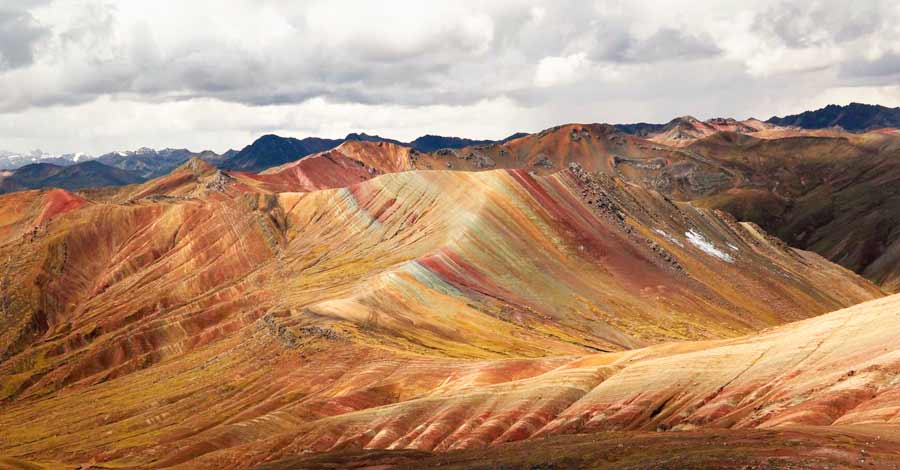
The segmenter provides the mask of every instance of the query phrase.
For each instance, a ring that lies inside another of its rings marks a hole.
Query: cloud
[[[815,0],[802,5],[776,0],[737,3],[666,0],[635,2],[620,0],[452,0],[372,2],[368,1],[208,0],[20,0],[15,9],[0,7],[0,122],[0,139],[7,145],[76,151],[78,145],[154,145],[210,139],[210,147],[230,146],[260,130],[278,130],[295,135],[324,132],[332,136],[363,129],[396,132],[398,136],[439,132],[488,137],[575,121],[666,121],[676,115],[748,117],[799,111],[826,96],[896,96],[888,92],[873,93],[897,82],[900,51],[900,5],[890,0],[862,0],[852,5],[830,0]],[[191,132],[184,129],[216,127],[218,121],[222,131]],[[41,122],[53,122],[61,131],[51,134]],[[302,114],[329,121],[318,123],[296,117]]]
[[[840,76],[856,83],[871,84],[896,84],[900,75],[900,52],[889,52],[875,59],[869,60],[862,58],[855,58],[844,63],[842,63],[839,70]]]
[[[773,4],[758,17],[754,25],[757,30],[775,35],[787,46],[793,48],[805,48],[830,44],[846,43],[877,32],[882,25],[891,18],[891,10],[895,8],[895,2],[879,1],[861,1],[851,7],[841,0],[816,0],[811,2],[800,3],[783,1]]]
[[[579,76],[589,67],[589,63],[584,52],[581,52],[562,57],[545,57],[539,63],[536,70],[534,80],[535,85],[539,87],[547,87],[570,83],[577,80]]]
[[[18,10],[0,6],[0,71],[26,66],[31,64],[34,60],[35,49],[39,41],[47,34],[47,30],[37,23],[28,11]]]
[[[712,38],[705,36],[698,36],[670,28],[664,28],[654,33],[648,38],[641,40],[632,39],[624,49],[615,52],[613,56],[628,62],[654,62],[666,60],[674,60],[697,59],[715,56],[721,52]]]
[[[151,103],[140,100],[103,98],[75,105],[38,108],[0,115],[0,134],[4,147],[9,149],[36,148],[35,143],[49,143],[41,148],[51,152],[62,153],[72,149],[93,154],[145,146],[183,148],[195,150],[211,149],[222,152],[230,148],[240,148],[266,133],[294,136],[344,137],[350,130],[410,140],[423,134],[422,129],[438,134],[500,139],[509,135],[508,129],[535,129],[543,125],[520,105],[505,96],[460,106],[432,105],[417,107],[337,103],[321,98],[310,99],[299,105],[249,105],[208,98],[201,98]],[[90,126],[84,126],[86,120],[92,121]]]

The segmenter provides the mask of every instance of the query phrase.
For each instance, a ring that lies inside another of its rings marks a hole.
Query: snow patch
[[[701,234],[693,229],[691,229],[684,233],[688,240],[688,241],[708,254],[727,262],[733,263],[733,258],[729,255],[716,247]]]
[[[727,243],[727,245],[731,250],[735,251],[739,251],[739,248],[733,244],[731,243]]]
[[[677,239],[671,235],[662,230],[658,229],[654,229],[654,231],[662,236],[667,240],[680,247],[683,247],[683,243],[682,243]]]

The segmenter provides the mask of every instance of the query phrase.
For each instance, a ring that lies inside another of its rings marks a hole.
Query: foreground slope
[[[772,469],[815,470],[826,469],[893,469],[900,465],[900,436],[896,426],[861,426],[795,427],[774,429],[704,430],[676,432],[612,432],[549,436],[545,438],[500,444],[486,448],[439,452],[412,450],[355,449],[350,448],[324,453],[308,453],[276,460],[258,466],[260,470],[390,469],[395,470],[434,468],[457,470],[532,469],[655,470],[693,470]]]
[[[477,172],[413,171],[387,174],[347,187],[300,193],[271,193],[241,174],[228,175],[195,159],[164,178],[86,199],[63,191],[17,193],[0,198],[0,259],[4,259],[0,426],[0,455],[17,460],[79,464],[92,461],[127,467],[241,468],[303,445],[327,451],[341,442],[371,442],[374,447],[452,448],[531,436],[537,430],[515,421],[481,424],[504,405],[490,397],[510,393],[510,405],[533,393],[517,379],[547,380],[547,409],[535,415],[559,420],[559,430],[570,429],[563,412],[613,369],[592,367],[645,356],[634,349],[669,341],[731,338],[878,297],[882,293],[865,280],[813,254],[788,248],[756,227],[715,211],[694,208],[609,176],[589,174],[576,165],[544,178],[522,170]],[[493,384],[501,388],[475,392],[475,400],[447,401],[442,413],[427,396],[452,396]],[[358,436],[370,422],[382,423],[383,434]],[[584,368],[577,358],[601,351],[618,353],[585,358]],[[360,425],[368,409],[380,418]],[[570,384],[555,392],[554,376]]]
[[[427,453],[376,454],[368,459],[405,463],[422,461],[466,468],[490,468],[500,462],[571,465],[588,468],[732,468],[735,464],[801,465],[793,468],[823,468],[826,464],[851,469],[861,463],[890,469],[900,461],[900,351],[894,339],[900,332],[900,294],[815,318],[794,323],[743,338],[712,342],[663,345],[635,351],[579,357],[542,374],[501,383],[449,386],[408,402],[324,419],[300,429],[299,436],[268,442],[280,455],[301,454],[309,449],[333,452],[317,459],[365,460],[347,453],[351,449],[414,449]],[[433,457],[426,452],[486,448],[490,450]],[[538,445],[514,446],[502,444],[536,437],[545,439]],[[309,459],[288,458],[265,468],[292,468],[291,463]]]

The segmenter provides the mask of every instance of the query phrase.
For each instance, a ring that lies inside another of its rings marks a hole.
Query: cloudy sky
[[[534,131],[565,122],[664,122],[675,116],[761,118],[854,101],[900,106],[900,1],[882,1],[621,1],[513,0],[445,1],[118,0],[0,0],[0,149],[23,152],[36,148],[55,153],[80,151],[94,153],[144,146],[223,150],[242,147],[261,134],[338,137],[357,130],[407,140],[426,133],[499,139],[516,131]]]

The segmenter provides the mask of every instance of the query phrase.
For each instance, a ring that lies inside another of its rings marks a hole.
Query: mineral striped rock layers
[[[753,223],[739,221],[711,205],[680,201],[683,195],[719,184],[719,177],[643,181],[659,170],[663,178],[678,154],[698,165],[714,165],[678,147],[641,150],[639,146],[659,145],[601,127],[570,126],[546,134],[542,141],[518,139],[496,146],[425,154],[389,143],[353,142],[262,173],[223,172],[195,159],[163,177],[138,185],[76,193],[59,190],[18,192],[0,197],[0,306],[0,464],[16,468],[252,468],[259,465],[304,468],[296,456],[404,449],[402,466],[443,453],[484,451],[481,462],[517,456],[515,442],[536,439],[562,446],[570,435],[629,436],[663,455],[680,432],[687,442],[721,434],[745,441],[747,458],[768,453],[753,439],[801,435],[797,442],[836,442],[836,430],[863,441],[880,425],[878,451],[889,457],[899,446],[900,386],[897,344],[899,301],[860,276],[813,253],[791,248]],[[859,455],[840,451],[809,457],[799,444],[780,457],[803,456],[840,464]]]

